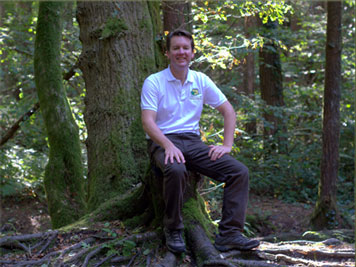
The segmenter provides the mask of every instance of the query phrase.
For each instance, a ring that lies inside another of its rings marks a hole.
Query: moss
[[[159,71],[167,66],[167,60],[165,56],[164,55],[164,46],[159,44],[156,40],[156,36],[163,34],[163,27],[161,18],[160,13],[160,2],[158,1],[148,1],[148,6],[152,21],[153,43],[154,41],[155,57],[156,67]]]
[[[110,37],[115,36],[129,29],[125,22],[121,19],[113,17],[110,17],[106,22],[106,23],[101,33],[101,39],[109,38]]]
[[[148,218],[149,214],[144,213],[149,203],[146,198],[144,193],[145,189],[143,185],[130,191],[125,194],[114,197],[108,200],[103,203],[93,211],[85,215],[77,221],[72,224],[66,226],[61,228],[63,230],[68,230],[86,227],[90,227],[93,223],[105,221],[122,220],[126,220],[129,218],[134,218],[126,222],[130,223],[131,221],[132,225],[136,220]]]
[[[85,212],[85,201],[83,170],[81,159],[81,152],[78,128],[73,117],[62,83],[62,74],[60,64],[60,53],[62,26],[61,13],[63,9],[63,3],[57,2],[41,2],[39,6],[39,12],[36,33],[34,63],[36,87],[49,142],[49,160],[46,167],[44,183],[51,220],[54,228],[60,227],[76,220]]]
[[[187,229],[191,224],[192,226],[191,222],[198,222],[203,228],[209,238],[211,239],[213,238],[213,234],[216,230],[214,226],[205,209],[205,206],[204,201],[201,196],[197,194],[197,199],[191,198],[187,201],[184,203],[183,210],[184,224]]]
[[[125,227],[131,228],[131,229],[147,224],[147,222],[151,221],[153,216],[152,217],[152,213],[150,210],[146,210],[146,211],[140,214],[126,220],[124,222]]]

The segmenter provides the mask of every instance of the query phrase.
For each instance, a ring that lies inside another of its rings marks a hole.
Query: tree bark
[[[283,122],[283,110],[276,107],[284,106],[282,74],[281,62],[278,45],[274,43],[278,21],[269,21],[263,25],[262,29],[265,41],[263,48],[259,53],[259,69],[260,79],[261,97],[266,104],[263,116],[264,118],[263,132],[264,138],[264,149],[266,150],[265,157],[267,159],[271,153],[286,153],[288,150],[287,141],[285,137],[286,128]]]
[[[34,60],[35,80],[42,113],[47,133],[50,150],[48,163],[46,167],[44,182],[49,210],[53,227],[57,228],[77,220],[85,212],[85,200],[83,170],[81,159],[81,151],[79,137],[79,131],[72,114],[63,88],[60,64],[61,26],[61,17],[62,3],[56,2],[40,2],[39,9],[38,21],[36,29],[35,52]]]
[[[156,20],[158,4],[154,3],[130,1],[126,2],[78,2],[77,17],[80,27],[80,38],[83,48],[79,66],[83,72],[87,92],[85,100],[86,108],[84,116],[88,131],[87,145],[88,155],[88,183],[88,206],[90,211],[95,209],[99,204],[112,197],[123,194],[130,189],[142,179],[147,165],[146,142],[140,119],[140,94],[143,81],[150,74],[157,71],[160,57],[155,42],[156,33],[159,29],[158,25],[151,21]]]
[[[319,183],[319,187],[318,198],[311,222],[316,229],[333,227],[337,222],[337,208],[336,201],[337,187],[336,185],[338,177],[339,155],[340,115],[341,76],[341,46],[342,42],[341,29],[342,5],[341,1],[331,1],[327,3],[327,36],[326,47],[325,78],[324,101],[323,124],[323,138],[322,136],[323,146],[321,164],[321,175]]]
[[[259,66],[260,78],[261,96],[268,106],[284,106],[283,94],[282,75],[280,56],[278,51],[278,47],[271,41],[267,41],[264,45],[262,51],[260,51],[260,62]],[[272,113],[265,113],[264,116],[266,121],[269,122],[270,126],[265,125],[264,130],[264,135],[268,136],[272,135],[276,133],[278,129],[280,124],[280,120]],[[267,33],[273,35],[273,30],[277,27],[276,22],[268,22],[264,27]]]
[[[255,56],[254,52],[248,52],[248,53],[245,58],[246,62],[244,66],[243,87],[244,92],[249,98],[254,99],[255,89]],[[256,24],[256,18],[253,16],[246,16],[244,20],[244,29],[246,37],[246,38],[250,38],[251,36],[250,32],[255,28]],[[251,122],[250,122],[245,125],[246,129],[246,130],[249,134],[253,134],[256,133],[256,118],[251,118]]]
[[[188,2],[183,0],[177,1],[171,1],[167,0],[169,1],[162,1],[163,19],[163,27],[164,31],[170,31],[174,30],[178,28],[184,29],[189,31],[191,30],[189,24],[188,25],[189,19],[189,14],[190,4],[188,0]]]

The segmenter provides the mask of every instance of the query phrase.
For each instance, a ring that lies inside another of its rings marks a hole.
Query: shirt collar
[[[168,66],[167,71],[167,80],[170,81],[179,81],[179,80],[175,78],[170,69],[170,66]],[[193,83],[193,78],[192,73],[190,69],[188,69],[187,77],[186,82],[190,82]]]

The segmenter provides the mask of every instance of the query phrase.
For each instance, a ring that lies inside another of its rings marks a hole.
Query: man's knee
[[[243,164],[242,163],[237,161],[234,165],[232,169],[231,175],[228,176],[232,177],[226,182],[239,183],[247,183],[248,185],[249,179],[249,171],[247,167]]]
[[[174,182],[181,183],[183,182],[184,184],[187,174],[187,170],[185,165],[181,163],[180,164],[175,162],[175,163],[172,164],[168,163],[165,167],[164,171],[164,175],[165,179],[169,180],[173,180]]]
[[[244,164],[240,163],[241,167],[240,165],[239,170],[240,176],[246,177],[248,180],[249,175],[249,171],[248,169]]]
[[[169,163],[165,165],[164,172],[165,176],[167,174],[177,174],[177,175],[185,173],[187,171],[185,165],[186,164],[178,163],[174,162],[173,164]]]

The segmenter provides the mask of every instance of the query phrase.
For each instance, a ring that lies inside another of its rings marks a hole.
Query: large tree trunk
[[[339,145],[340,123],[340,106],[341,84],[341,28],[342,6],[341,1],[333,1],[327,3],[327,30],[326,55],[324,101],[323,126],[323,152],[321,162],[321,176],[319,184],[319,190],[317,204],[312,219],[313,226],[317,229],[335,226],[337,215],[336,195],[337,191],[336,184],[338,177],[339,153],[338,149]]]
[[[130,1],[126,2],[78,2],[77,18],[80,26],[80,38],[83,48],[79,66],[83,72],[87,92],[85,100],[86,108],[84,116],[88,131],[87,145],[88,155],[88,180],[89,184],[88,191],[89,196],[88,203],[89,210],[95,209],[99,204],[112,197],[123,194],[130,189],[142,179],[147,165],[146,144],[140,118],[140,94],[143,81],[148,75],[157,71],[157,57],[155,53],[155,35],[157,24],[153,25],[152,20],[157,20],[152,16],[157,16],[156,3]]]
[[[44,181],[49,210],[53,227],[57,228],[77,220],[85,212],[85,200],[83,170],[81,159],[81,151],[79,137],[79,131],[72,114],[63,88],[60,64],[61,29],[61,17],[62,3],[56,2],[41,2],[39,6],[39,12],[36,32],[34,66],[35,70],[35,80],[42,113],[47,132],[50,151],[49,154],[49,160],[46,168]]]
[[[163,52],[155,42],[157,35],[155,33],[160,32],[158,3],[154,2],[79,2],[77,15],[81,31],[80,36],[83,46],[80,64],[85,80],[87,93],[85,101],[86,106],[85,119],[88,130],[87,148],[88,148],[89,209],[91,213],[82,218],[76,225],[85,225],[93,221],[116,220],[122,220],[126,226],[149,224],[154,227],[161,226],[163,222],[163,213],[164,207],[162,187],[162,176],[153,165],[148,164],[147,146],[140,118],[140,100],[141,88],[144,80],[148,75],[157,71],[162,61]],[[192,225],[201,225],[206,232],[213,233],[212,224],[205,211],[205,203],[196,191],[197,175],[191,173],[190,178],[191,183],[187,188],[183,212],[184,220],[187,230],[191,229]],[[142,186],[134,187],[141,180]]]

